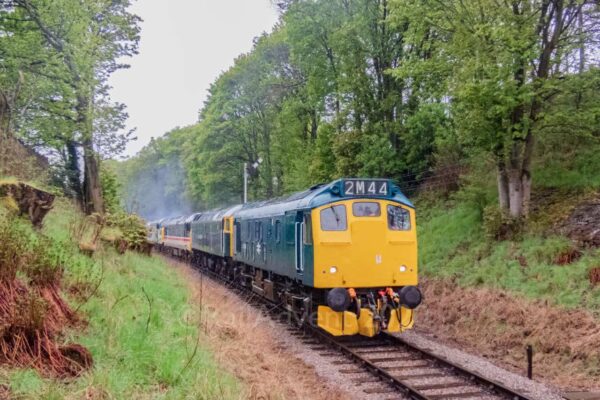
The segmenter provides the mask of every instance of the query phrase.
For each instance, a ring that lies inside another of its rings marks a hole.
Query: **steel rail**
[[[398,391],[414,400],[430,400],[430,398],[407,383],[395,377],[383,369],[343,344],[332,337],[323,332],[317,327],[307,323],[303,328],[309,330],[312,335],[327,343],[354,361],[360,364],[361,367],[377,377],[385,383],[397,389]]]
[[[410,349],[421,354],[426,358],[428,358],[442,366],[451,370],[457,374],[474,381],[480,385],[487,387],[491,390],[498,393],[509,397],[514,400],[531,400],[531,398],[514,390],[509,388],[501,383],[487,378],[476,372],[467,369],[449,360],[442,356],[437,355],[432,352],[414,345],[397,336],[387,333],[383,333],[384,337],[388,340]]]
[[[325,343],[356,363],[363,369],[380,380],[380,382],[389,385],[400,393],[414,400],[441,400],[442,395],[428,395],[422,392],[429,389],[425,386],[418,388],[391,374],[383,367],[378,366],[372,361],[353,350],[335,337],[328,334],[309,322],[305,322],[295,326],[319,341]],[[419,354],[424,360],[428,359],[447,373],[462,377],[468,382],[482,389],[488,394],[498,395],[514,400],[532,400],[531,398],[490,379],[486,378],[478,373],[467,369],[427,350],[415,346],[392,334],[383,333],[373,338],[364,338],[368,340],[384,339],[384,343],[395,346],[396,351],[401,346]],[[221,275],[201,266],[190,263],[192,267],[215,283],[223,285],[230,289],[235,289],[240,294],[252,294],[251,300],[259,300],[261,305],[269,305],[270,309],[262,310],[274,316],[276,310],[286,310],[282,305],[278,305],[254,292],[248,288],[230,281]],[[259,304],[250,304],[255,307]]]

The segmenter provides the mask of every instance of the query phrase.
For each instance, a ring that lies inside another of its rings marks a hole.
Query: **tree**
[[[117,61],[120,57],[136,54],[139,37],[139,18],[128,12],[129,1],[89,0],[83,1],[65,0],[49,3],[38,0],[13,0],[16,13],[25,17],[21,22],[29,27],[33,25],[43,42],[46,52],[54,54],[53,60],[59,62],[57,75],[49,77],[59,84],[63,83],[68,87],[69,95],[60,97],[59,103],[66,106],[62,117],[71,120],[73,130],[65,140],[67,164],[73,175],[68,178],[74,188],[80,180],[78,169],[78,147],[83,148],[83,163],[84,167],[83,188],[75,194],[81,195],[83,208],[87,213],[104,211],[102,195],[96,143],[96,136],[107,132],[95,129],[108,124],[97,124],[96,116],[102,114],[119,120],[123,119],[123,108],[117,104],[109,113],[105,103],[101,112],[96,106],[96,101],[104,96],[106,87],[105,82],[109,75],[117,69],[125,66]]]
[[[292,137],[287,135],[288,128],[279,118],[283,110],[299,110],[286,101],[301,87],[301,78],[289,59],[289,49],[284,40],[284,32],[275,32],[270,36],[264,36],[256,39],[253,51],[238,58],[232,68],[220,76],[210,89],[209,96],[201,113],[197,136],[190,141],[186,159],[192,194],[201,200],[204,206],[240,202],[242,195],[242,167],[244,163],[252,164],[260,158],[264,161],[257,170],[251,169],[250,198],[271,197],[278,194],[284,165],[288,165],[286,158],[289,149],[296,149]],[[285,146],[275,142],[276,138],[285,138]]]
[[[398,76],[426,74],[424,65],[433,66],[433,71],[444,71],[455,120],[465,142],[491,152],[495,158],[497,167],[499,204],[515,218],[528,216],[532,182],[532,161],[536,139],[536,129],[544,117],[544,108],[552,97],[560,93],[564,76],[569,73],[566,63],[575,56],[581,47],[598,39],[598,19],[600,15],[596,1],[551,0],[522,1],[518,0],[502,3],[490,0],[476,2],[423,0],[400,0],[395,3],[396,11],[408,21],[411,27],[411,43],[418,44],[425,42],[430,50],[430,59],[420,60],[395,71]]]
[[[398,178],[406,175],[414,166],[407,163],[411,132],[405,122],[417,111],[422,100],[418,84],[413,77],[395,77],[389,72],[403,63],[409,54],[418,53],[420,46],[408,46],[405,41],[405,34],[408,28],[407,22],[392,23],[392,6],[388,0],[357,0],[349,1],[333,0],[329,1],[306,2],[300,1],[286,4],[286,12],[283,18],[288,35],[293,63],[297,65],[306,79],[308,102],[315,109],[315,135],[320,124],[330,124],[336,129],[331,138],[336,164],[336,175],[365,175]],[[423,148],[433,148],[433,142],[428,142]],[[428,160],[427,155],[423,154],[421,160]],[[316,152],[315,157],[319,158],[322,152]],[[424,141],[430,136],[423,136]]]

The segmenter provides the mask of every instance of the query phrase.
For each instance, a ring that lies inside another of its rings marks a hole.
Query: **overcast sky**
[[[160,136],[175,127],[188,125],[197,121],[199,111],[206,97],[209,86],[219,74],[231,66],[238,55],[251,49],[253,38],[264,32],[269,32],[277,21],[277,11],[269,0],[137,0],[131,10],[143,19],[139,54],[133,58],[126,60],[132,68],[115,72],[111,79],[113,100],[128,104],[129,127],[136,127],[138,140],[130,143],[125,155],[132,156],[149,142],[150,138]]]

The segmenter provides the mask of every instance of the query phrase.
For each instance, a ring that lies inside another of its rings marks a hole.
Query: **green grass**
[[[184,281],[160,259],[127,252],[121,257],[111,250],[96,254],[93,260],[77,253],[76,246],[69,237],[69,227],[78,216],[67,204],[59,202],[58,207],[46,218],[44,232],[65,248],[65,284],[86,286],[89,293],[101,281],[96,294],[81,306],[81,312],[88,317],[89,325],[82,331],[69,331],[64,341],[81,343],[93,353],[94,368],[75,380],[64,382],[40,377],[36,371],[0,369],[0,384],[8,384],[15,395],[24,399],[42,399],[85,398],[88,392],[109,395],[101,398],[134,399],[188,399],[239,398],[242,389],[240,383],[216,364],[207,348],[201,344],[196,348],[199,337],[198,323],[200,310],[191,304],[189,291]],[[72,306],[77,307],[81,301],[71,299]]]
[[[542,184],[546,187],[557,188],[582,189],[600,189],[600,157],[597,155],[600,150],[600,146],[596,143],[588,145],[587,148],[579,147],[570,152],[560,153],[550,152],[546,156],[547,159],[543,160],[543,164],[534,170],[534,183]]]
[[[486,238],[483,230],[479,212],[470,205],[452,206],[439,203],[429,210],[425,219],[419,221],[419,250],[421,274],[430,277],[452,279],[462,286],[489,287],[511,291],[533,299],[545,299],[554,304],[567,307],[583,307],[600,315],[600,288],[593,288],[588,279],[589,268],[600,266],[600,249],[584,250],[582,258],[568,265],[558,265],[553,262],[561,252],[571,247],[571,243],[567,238],[555,235],[546,236],[541,234],[526,233],[521,240],[496,242]]]

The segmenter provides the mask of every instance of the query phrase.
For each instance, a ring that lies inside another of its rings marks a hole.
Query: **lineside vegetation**
[[[21,235],[25,241],[24,257],[30,259],[26,248],[39,252],[39,257],[58,257],[62,282],[60,290],[67,299],[69,309],[76,313],[81,323],[65,330],[55,338],[59,346],[72,342],[78,342],[90,351],[94,366],[88,371],[81,372],[75,380],[58,380],[44,368],[30,369],[26,363],[17,368],[0,367],[0,385],[6,385],[12,395],[25,399],[104,398],[162,398],[169,399],[192,398],[239,398],[242,387],[238,381],[216,364],[205,344],[201,343],[200,317],[203,310],[193,306],[189,288],[180,276],[166,266],[162,260],[130,251],[120,256],[111,246],[99,247],[92,258],[80,252],[72,234],[82,218],[70,202],[61,198],[45,220],[43,230],[39,233],[28,227],[26,222],[13,221],[9,231],[14,235]],[[34,245],[40,241],[46,244],[42,247]],[[3,210],[0,218],[6,218]]]
[[[250,170],[250,200],[281,195],[344,176],[393,178],[416,203],[420,239],[421,271],[426,275],[458,280],[465,285],[488,285],[550,300],[560,305],[598,309],[598,291],[587,275],[600,264],[597,251],[587,244],[573,242],[564,223],[580,203],[592,201],[600,188],[600,75],[599,63],[600,13],[597,2],[554,0],[500,2],[489,0],[475,2],[419,0],[281,1],[282,20],[272,33],[259,36],[251,52],[238,56],[234,65],[213,83],[196,125],[175,129],[151,143],[119,169],[125,206],[151,219],[240,202],[242,194],[242,163],[264,162]]]

